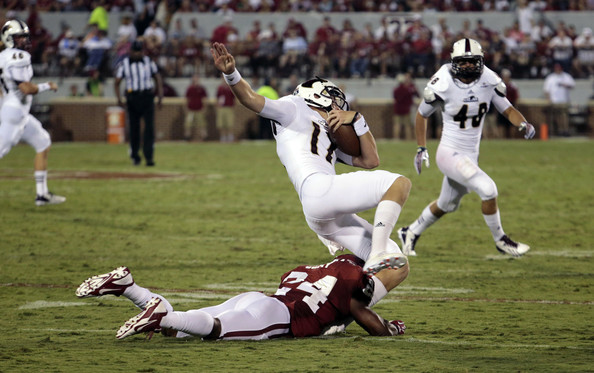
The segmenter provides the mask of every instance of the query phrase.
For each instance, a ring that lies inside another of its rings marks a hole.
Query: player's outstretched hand
[[[427,150],[425,147],[419,146],[417,150],[417,153],[414,160],[414,166],[417,173],[417,174],[421,174],[423,160],[425,162],[425,166],[428,168],[430,163],[429,160],[429,155]]]
[[[401,335],[405,333],[406,327],[403,321],[399,320],[391,320],[390,323],[393,334],[394,335]]]
[[[531,139],[534,137],[535,133],[535,129],[533,125],[527,122],[522,122],[519,128],[519,131],[525,131],[524,139]]]
[[[54,92],[58,90],[58,85],[55,83],[51,81],[49,83],[48,81],[50,88],[50,90],[54,91]]]
[[[218,70],[226,74],[230,74],[234,72],[236,67],[234,58],[227,50],[225,46],[221,43],[216,42],[211,45],[210,51],[213,58],[213,61]]]

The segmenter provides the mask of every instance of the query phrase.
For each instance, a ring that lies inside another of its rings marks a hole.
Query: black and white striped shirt
[[[157,66],[148,56],[144,56],[141,60],[135,61],[131,61],[129,57],[124,58],[118,67],[116,73],[116,78],[125,79],[127,92],[138,92],[148,90],[152,90],[154,87],[152,76],[158,72]]]

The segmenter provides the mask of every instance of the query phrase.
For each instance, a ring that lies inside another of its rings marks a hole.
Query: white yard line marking
[[[537,256],[549,256],[558,257],[581,258],[589,258],[594,256],[594,251],[576,250],[556,250],[544,251],[535,249],[528,252],[524,257]],[[508,255],[498,254],[490,254],[485,256],[485,259],[492,260],[505,260],[522,259],[520,258],[514,258]]]
[[[41,309],[46,308],[65,307],[82,306],[89,305],[89,303],[80,301],[78,302],[51,301],[46,301],[38,300],[40,301],[29,302],[17,308],[21,310],[26,309]]]

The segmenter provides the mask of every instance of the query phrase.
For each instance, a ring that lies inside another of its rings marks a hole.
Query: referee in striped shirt
[[[154,143],[155,137],[154,120],[155,112],[154,107],[155,87],[158,97],[157,105],[160,110],[163,94],[163,88],[162,79],[156,64],[149,57],[144,55],[142,41],[137,40],[132,43],[130,54],[122,60],[117,69],[114,87],[119,106],[124,106],[120,91],[120,82],[125,79],[126,97],[126,102],[129,119],[130,133],[130,156],[134,165],[140,165],[141,159],[139,154],[141,138],[140,120],[144,117],[143,153],[147,166],[154,166]]]

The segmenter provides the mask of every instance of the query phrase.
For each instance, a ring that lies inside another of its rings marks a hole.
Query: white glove
[[[522,122],[519,128],[519,131],[524,131],[525,129],[525,133],[524,137],[525,139],[529,139],[533,138],[535,134],[535,130],[533,125],[527,122]]]
[[[419,174],[421,173],[422,165],[423,160],[426,164],[424,165],[428,168],[430,163],[429,160],[429,155],[427,150],[426,147],[419,146],[417,150],[417,153],[414,160],[414,166],[418,175]]]

